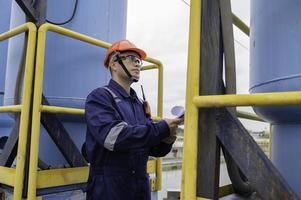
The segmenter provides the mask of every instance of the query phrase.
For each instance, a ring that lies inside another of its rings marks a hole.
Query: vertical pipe
[[[32,132],[30,146],[30,159],[29,174],[30,174],[28,182],[28,199],[33,200],[36,198],[37,178],[38,156],[39,149],[40,127],[41,111],[40,106],[42,102],[43,75],[44,70],[45,48],[46,36],[47,24],[43,25],[39,28],[38,35],[38,41],[37,45],[36,64],[35,76],[34,89],[33,110],[32,119]]]
[[[158,68],[159,72],[158,77],[158,101],[157,106],[158,104],[157,111],[158,115],[161,119],[163,116],[163,66],[161,62],[158,62]],[[162,187],[162,160],[161,158],[157,158],[156,167],[156,184],[158,192]]]
[[[196,106],[192,102],[193,97],[198,96],[199,94],[200,51],[201,41],[201,6],[202,0],[191,0],[190,7],[190,16],[189,35],[188,58],[187,80],[186,87],[186,108],[184,138],[184,149],[182,177],[181,195],[181,199],[189,200],[196,199],[196,183],[197,173],[196,175],[197,167],[197,158],[196,151],[197,153],[198,121],[198,110]]]
[[[22,193],[24,177],[24,171],[26,155],[26,150],[28,130],[29,117],[31,100],[32,88],[33,75],[34,69],[34,61],[36,42],[36,29],[35,25],[31,23],[27,23],[28,28],[29,30],[28,39],[27,52],[25,66],[24,88],[23,93],[23,99],[21,111],[20,125],[19,132],[18,147],[16,159],[16,173],[15,178],[16,176],[14,187],[14,200],[20,200],[22,197]]]

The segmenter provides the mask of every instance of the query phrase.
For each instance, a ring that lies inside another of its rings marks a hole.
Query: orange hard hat
[[[104,65],[107,67],[108,67],[109,61],[109,59],[112,53],[118,51],[116,52],[132,51],[136,52],[140,57],[142,60],[145,59],[147,55],[146,54],[142,49],[137,48],[134,44],[127,40],[121,40],[112,44],[107,51],[104,61]]]

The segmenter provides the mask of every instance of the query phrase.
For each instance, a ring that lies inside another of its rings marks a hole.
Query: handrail
[[[79,183],[83,183],[87,181],[89,172],[89,168],[90,167],[87,166],[83,167],[64,168],[54,169],[50,169],[38,171],[37,188],[39,189],[43,189],[51,187],[52,187],[75,184]],[[150,173],[154,173],[156,169],[156,160],[150,160],[147,164],[147,172]],[[1,166],[0,168],[0,173],[1,171]],[[1,173],[0,176],[1,178]]]
[[[88,36],[62,27],[47,23],[44,23],[39,29],[39,34],[42,33],[46,36],[46,32],[49,31],[57,33],[63,35],[68,36],[74,39],[75,39],[94,45],[105,48],[109,48],[111,44],[94,38]],[[153,69],[158,68],[158,99],[157,103],[158,107],[157,115],[162,117],[163,115],[163,106],[161,102],[163,102],[163,64],[158,60],[150,57],[146,57],[145,61],[155,64],[150,68]],[[147,70],[151,67],[147,66],[143,66],[141,70]]]
[[[36,38],[36,26],[32,23],[28,22],[11,30],[0,35],[0,41],[5,40],[20,34],[24,32],[28,32],[28,40],[26,53],[25,68],[24,83],[23,96],[23,100],[22,105],[6,106],[0,107],[0,112],[21,112],[19,129],[19,133],[18,146],[16,160],[16,167],[14,177],[10,177],[14,179],[14,191],[13,200],[21,200],[22,196],[23,185],[24,177],[24,173],[26,154],[26,148],[28,132],[28,127],[30,110],[30,106],[32,86],[33,75],[34,69],[33,70],[35,54]]]
[[[23,105],[13,105],[11,106],[0,106],[0,113],[7,113],[11,112],[14,113],[21,112],[22,106]]]
[[[262,119],[256,115],[255,114],[243,111],[237,110],[237,117],[241,118],[246,119],[257,121],[265,122],[266,121]]]
[[[66,107],[53,106],[41,105],[41,112],[57,114],[61,114],[78,115],[83,115],[85,114],[85,110],[83,109],[74,108]],[[158,116],[152,116],[151,118],[155,121],[160,121],[158,120],[162,119],[162,118]]]
[[[184,123],[185,129],[184,138],[184,148],[182,177],[181,192],[181,199],[189,200],[196,199],[197,172],[196,173],[197,163],[197,154],[196,156],[197,149],[198,133],[197,135],[198,125],[198,108],[190,101],[193,97],[199,94],[199,90],[200,70],[199,68],[200,64],[200,52],[202,43],[200,39],[201,37],[202,5],[202,1],[198,0],[190,0],[190,19],[189,32],[188,55],[188,59],[186,91],[186,104],[185,106],[187,115],[185,115],[185,119]]]
[[[41,108],[41,112],[57,114],[62,114],[79,115],[84,115],[85,112],[84,109],[72,108],[62,107],[54,106],[50,106],[42,105]]]
[[[38,44],[37,46],[35,83],[34,90],[33,114],[30,157],[29,176],[28,198],[33,200],[36,196],[37,180],[38,175],[37,168],[40,131],[40,120],[42,112],[68,114],[83,115],[85,110],[81,109],[54,106],[42,105],[42,91],[43,85],[44,63],[45,55],[46,35],[48,31],[54,32],[80,41],[104,48],[109,48],[111,44],[88,36],[62,27],[51,24],[45,23],[39,28],[38,33]],[[158,70],[158,98],[157,115],[162,118],[163,110],[163,66],[161,62],[153,58],[147,57],[145,60],[148,62],[153,63],[152,67],[144,66],[141,70],[145,70],[157,68]],[[156,181],[157,189],[161,189],[161,159],[157,159],[156,164]]]
[[[219,95],[201,96],[197,96],[193,98],[193,103],[198,107],[208,108],[211,107],[220,107],[243,106],[270,106],[293,105],[301,105],[301,92],[274,92],[272,93],[261,93],[247,94],[225,95]]]
[[[232,16],[233,24],[238,28],[244,33],[248,36],[250,35],[250,28],[239,18],[234,14],[232,12]]]

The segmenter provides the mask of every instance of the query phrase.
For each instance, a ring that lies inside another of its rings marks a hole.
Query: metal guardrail
[[[201,36],[202,6],[201,1],[195,0],[191,0],[190,5],[190,28],[189,32],[188,61],[186,99],[185,130],[188,134],[184,134],[184,154],[181,195],[181,199],[189,200],[194,199],[203,200],[207,198],[197,197],[196,190],[197,164],[197,160],[198,122],[198,109],[201,108],[246,106],[289,105],[297,105],[301,104],[301,92],[288,92],[266,93],[254,94],[232,95],[221,95],[199,96],[200,69],[199,68],[200,64],[201,40],[200,41]],[[250,30],[248,26],[239,19],[236,15],[232,14],[233,24],[248,36],[250,35]],[[258,116],[239,111],[236,116],[252,120],[263,121]]]
[[[34,64],[36,41],[36,26],[32,23],[26,23],[0,35],[0,41],[8,39],[25,32],[28,32],[28,36],[27,51],[25,63],[24,87],[23,92],[23,100],[22,105],[6,106],[0,107],[0,112],[21,112],[19,134],[18,147],[16,159],[16,169],[13,169],[4,167],[0,167],[0,182],[8,185],[14,187],[14,191],[13,200],[21,200],[22,196],[23,183],[24,179],[24,173],[26,154],[26,148],[28,133],[28,128],[30,109],[31,98],[32,88],[32,84],[34,68]]]
[[[46,35],[49,31],[75,39],[96,46],[104,48],[109,48],[110,44],[100,40],[58,26],[46,23],[41,26],[38,31],[38,37],[36,61],[35,81],[33,107],[33,114],[30,157],[28,198],[32,199],[36,198],[36,188],[43,188],[49,185],[48,177],[52,175],[58,176],[57,181],[50,185],[52,187],[62,185],[66,185],[86,182],[88,175],[88,167],[80,168],[72,168],[62,170],[68,174],[73,171],[78,173],[78,177],[76,179],[72,178],[61,178],[65,176],[58,170],[50,170],[46,172],[42,171],[37,172],[38,160],[39,139],[40,133],[40,125],[41,113],[44,112],[77,115],[83,115],[85,110],[81,109],[71,108],[52,106],[42,105],[42,95],[43,81],[44,67]],[[161,62],[152,58],[148,57],[144,60],[154,65],[143,66],[142,70],[158,69],[158,97],[157,104],[158,102],[157,112],[158,118],[162,118],[163,112],[163,66]],[[160,158],[159,159],[153,160],[148,163],[148,172],[156,172],[156,190],[161,190],[162,162]]]

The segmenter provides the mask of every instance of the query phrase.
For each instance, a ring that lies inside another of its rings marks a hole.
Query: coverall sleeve
[[[87,124],[89,131],[98,143],[103,146],[107,149],[111,151],[120,151],[127,150],[135,148],[147,147],[151,147],[159,144],[161,140],[169,136],[169,128],[166,122],[162,120],[156,123],[149,122],[145,125],[130,125],[123,121],[117,111],[113,105],[114,99],[105,91],[106,90],[102,88],[97,91],[92,92],[87,98],[85,109],[85,116]]]
[[[158,145],[154,146],[150,149],[150,156],[157,157],[162,157],[168,154],[171,150],[173,143],[172,144],[168,144],[163,142],[160,142]]]

